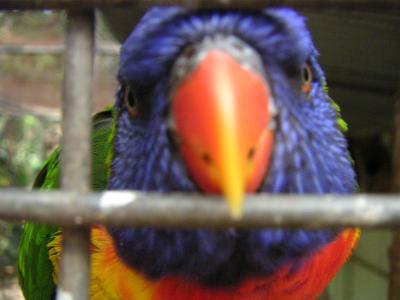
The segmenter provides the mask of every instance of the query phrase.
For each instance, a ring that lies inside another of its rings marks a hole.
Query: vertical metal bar
[[[92,87],[94,55],[94,29],[95,17],[93,11],[68,11],[67,16],[66,41],[63,105],[63,132],[61,160],[62,164],[62,188],[84,193],[90,191],[90,174],[91,164],[90,151],[91,109]],[[57,292],[57,300],[78,300],[89,299],[89,277],[90,273],[89,252],[89,244],[90,232],[88,228],[63,228],[63,251],[60,272],[60,281]],[[71,205],[76,207],[80,204],[72,202]]]
[[[393,238],[392,243],[389,250],[390,266],[389,299],[390,300],[396,300],[400,299],[400,230],[395,230],[393,233]],[[395,109],[395,119],[394,123],[395,129],[394,139],[393,158],[393,173],[392,184],[393,192],[400,193],[400,94],[398,94],[396,98]]]

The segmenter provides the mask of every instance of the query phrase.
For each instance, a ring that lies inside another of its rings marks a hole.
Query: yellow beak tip
[[[237,220],[241,219],[241,218],[243,214],[242,199],[239,200],[241,201],[233,201],[230,199],[228,199],[229,213],[231,218]]]
[[[240,220],[243,214],[242,215],[242,210],[240,209],[230,209],[230,215],[232,219],[236,220]]]

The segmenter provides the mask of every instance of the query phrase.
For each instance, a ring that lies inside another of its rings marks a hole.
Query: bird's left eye
[[[311,90],[311,86],[313,79],[313,75],[311,67],[308,62],[304,64],[301,74],[302,86],[302,92],[307,93],[309,93]]]
[[[138,99],[136,94],[132,88],[128,86],[125,88],[124,95],[124,100],[126,107],[132,118],[136,118],[137,117],[139,112],[138,103]]]

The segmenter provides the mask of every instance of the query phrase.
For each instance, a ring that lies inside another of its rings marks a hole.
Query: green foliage
[[[14,116],[6,115],[0,115],[0,187],[17,187],[22,188],[31,186],[35,176],[49,152],[58,141],[58,122],[46,118],[29,115]],[[0,220],[0,267],[6,265],[15,263],[17,254],[18,240],[21,230],[21,224],[10,224]]]
[[[6,74],[12,74],[14,78],[22,79],[27,80],[43,80],[49,82],[56,82],[61,80],[63,71],[62,64],[63,63],[62,56],[58,56],[49,54],[44,54],[36,56],[28,55],[11,55],[0,57],[0,63],[2,67],[2,71]]]
[[[47,154],[49,146],[48,135],[53,134],[55,129],[52,125],[56,127],[55,122],[29,115],[23,116],[0,116],[0,187],[26,187],[30,185],[44,160]]]
[[[0,27],[2,27],[2,30],[12,30],[15,35],[23,36],[27,38],[33,39],[37,40],[37,31],[46,28],[46,31],[42,33],[42,38],[44,34],[48,38],[54,37],[58,35],[63,33],[65,21],[65,15],[66,14],[47,10],[30,12],[32,11],[19,11],[15,10],[17,11],[13,11],[0,14]]]
[[[10,224],[0,220],[0,266],[11,265],[15,263],[17,253],[18,243],[18,238],[20,234],[21,230],[21,226],[17,224]]]
[[[9,45],[16,45],[33,44],[37,45],[62,44],[65,20],[65,16],[63,13],[46,11],[29,12],[19,11],[15,11],[0,14],[0,44]],[[53,55],[49,54],[37,55],[28,55],[11,54],[7,55],[0,55],[0,63],[3,75],[26,80],[34,80],[57,81],[61,80],[63,71],[62,67],[63,61],[62,55]]]

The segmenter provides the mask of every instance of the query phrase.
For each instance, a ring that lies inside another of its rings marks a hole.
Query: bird
[[[93,116],[92,151],[92,189],[96,191],[109,190],[133,190],[164,193],[178,192],[221,195],[232,218],[241,218],[245,194],[267,194],[346,194],[356,192],[356,177],[344,134],[346,127],[338,107],[328,94],[326,78],[318,61],[319,55],[303,17],[292,8],[267,8],[259,10],[200,9],[192,11],[179,6],[151,7],[122,45],[117,76],[119,82],[114,105]],[[223,230],[104,226],[96,223],[91,229],[91,276],[90,299],[193,300],[233,299],[242,300],[312,300],[318,297],[349,257],[359,238],[360,229],[304,229],[272,228],[244,229],[228,228]],[[62,247],[62,231],[55,225],[26,223],[21,239],[18,266],[21,286],[26,299],[52,299],[57,291],[59,264]],[[37,176],[34,187],[44,189],[59,188],[59,162],[61,149],[57,148],[50,156]]]

